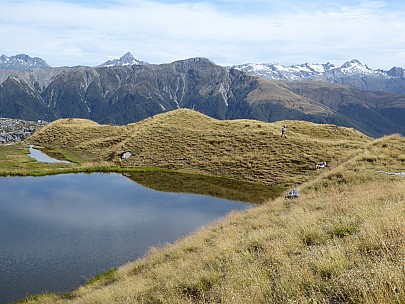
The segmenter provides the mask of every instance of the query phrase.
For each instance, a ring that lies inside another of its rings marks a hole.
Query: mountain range
[[[405,69],[401,67],[393,67],[388,71],[381,69],[374,70],[363,64],[359,61],[354,59],[345,63],[339,67],[331,63],[317,64],[306,63],[297,65],[287,66],[275,63],[249,63],[237,65],[227,68],[237,69],[252,75],[271,80],[277,80],[298,81],[307,80],[348,85],[366,91],[383,92],[405,94]],[[0,70],[28,70],[36,68],[49,68],[50,66],[43,59],[36,57],[33,58],[24,54],[8,57],[3,54],[0,58]],[[136,59],[131,52],[126,52],[122,57],[105,62],[95,67],[129,66],[132,65],[145,65],[150,63]]]
[[[33,58],[27,55],[23,54],[13,56],[9,57],[5,55],[0,56],[0,70],[27,70],[35,68],[46,68],[50,67],[46,62],[46,61],[38,57]]]
[[[303,120],[321,123],[331,123],[355,128],[369,135],[376,137],[391,133],[405,133],[405,94],[365,91],[346,85],[305,79],[283,80],[270,80],[241,71],[242,67],[228,68],[217,65],[205,58],[194,58],[176,61],[168,64],[149,64],[137,60],[134,65],[132,54],[128,53],[119,59],[105,63],[98,67],[61,67],[57,68],[41,67],[25,70],[0,70],[0,117],[20,118],[30,120],[40,119],[50,121],[60,118],[74,117],[91,119],[100,123],[125,124],[138,121],[153,115],[181,108],[189,108],[219,119],[255,119],[269,122],[286,119]],[[356,60],[345,68],[351,71],[363,69]],[[323,69],[343,73],[344,68],[328,68],[326,64]],[[312,67],[318,74],[322,74],[321,68]],[[401,80],[404,76],[390,76]]]
[[[238,69],[252,75],[262,77],[271,80],[281,80],[296,81],[309,80],[343,84],[367,91],[374,91],[394,93],[405,94],[405,76],[404,69],[400,67],[394,67],[387,71],[381,69],[377,70],[370,69],[367,65],[363,65],[360,61],[353,59],[340,66],[336,66],[330,63],[322,64],[311,64],[307,63],[298,65],[286,66],[278,64],[255,64],[251,63],[233,66],[232,68]]]

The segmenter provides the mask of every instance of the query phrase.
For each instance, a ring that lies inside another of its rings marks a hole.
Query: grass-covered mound
[[[271,124],[255,121],[245,120],[225,121],[213,119],[194,111],[181,109],[152,117],[140,122],[121,127],[97,124],[90,121],[79,119],[64,119],[51,123],[31,138],[29,142],[49,148],[62,150],[79,156],[83,165],[99,165],[127,167],[149,167],[181,170],[189,172],[214,175],[263,183],[289,185],[301,183],[316,176],[315,163],[326,161],[335,166],[371,139],[355,130],[331,125],[322,125],[297,121],[285,121]],[[281,138],[281,125],[287,125],[287,139]],[[124,152],[130,152],[132,156],[122,161],[119,156]]]
[[[142,259],[99,276],[74,292],[63,295],[46,295],[33,298],[27,302],[38,303],[273,303],[402,303],[405,298],[404,247],[405,225],[404,217],[405,203],[405,179],[399,173],[405,170],[405,139],[399,136],[391,136],[365,144],[339,165],[318,172],[318,176],[300,187],[301,197],[293,200],[279,198],[253,209],[234,213],[217,223],[162,249],[153,249]],[[293,127],[290,137],[306,138],[302,133],[293,133]]]

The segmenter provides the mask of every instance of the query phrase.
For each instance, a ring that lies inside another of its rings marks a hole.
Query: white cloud
[[[295,1],[284,1],[281,7],[279,1],[232,1],[232,9],[227,9],[227,0],[218,1],[214,3],[204,2],[163,3],[145,0],[116,2],[102,7],[74,2],[21,0],[23,1],[1,3],[2,13],[0,17],[0,33],[3,47],[0,51],[9,55],[21,53],[42,57],[52,65],[96,65],[110,58],[120,56],[129,50],[139,59],[155,63],[167,62],[197,56],[207,57],[219,64],[237,64],[247,62],[278,62],[284,64],[331,61],[337,63],[356,58],[374,68],[388,68],[405,62],[403,43],[405,39],[405,11],[390,11],[386,1],[360,1],[355,6],[350,4],[321,7],[320,1],[307,2],[305,6]],[[241,9],[250,3],[250,9],[245,12]],[[260,11],[252,11],[255,4]]]

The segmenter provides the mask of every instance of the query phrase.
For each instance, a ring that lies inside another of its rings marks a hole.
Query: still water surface
[[[182,193],[161,192],[140,185],[120,174],[68,174],[40,177],[0,177],[0,303],[5,303],[23,298],[27,295],[45,292],[64,292],[72,290],[92,276],[143,256],[150,246],[159,246],[177,239],[223,216],[233,210],[249,208],[252,204],[238,202],[201,195]]]
[[[33,147],[31,144],[29,147],[29,152],[31,152],[27,155],[29,156],[32,158],[33,158],[39,162],[58,163],[69,163],[68,161],[64,161],[49,157],[48,155],[37,149],[33,148]]]

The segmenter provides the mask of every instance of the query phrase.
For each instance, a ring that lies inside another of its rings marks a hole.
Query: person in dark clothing
[[[285,124],[282,128],[281,138],[284,138],[282,137],[286,138],[286,128],[287,128]]]

